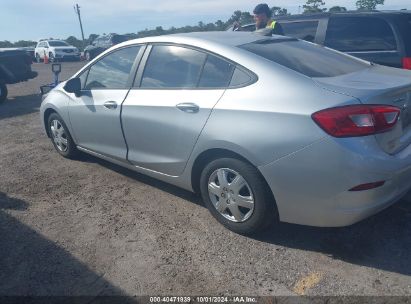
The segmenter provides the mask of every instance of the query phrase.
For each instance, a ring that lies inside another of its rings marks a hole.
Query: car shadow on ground
[[[41,96],[38,94],[34,94],[30,95],[13,97],[10,97],[4,102],[0,104],[0,119],[15,117],[32,113],[38,112],[41,104]]]
[[[85,296],[76,300],[76,303],[91,303],[96,296],[106,295],[111,296],[125,296],[124,292],[104,279],[104,274],[94,272],[68,252],[9,214],[8,210],[25,211],[29,206],[28,202],[10,197],[0,191],[0,302],[2,302],[1,297],[8,296]],[[134,303],[131,298],[122,298],[121,302]],[[59,298],[59,303],[64,302],[64,298]],[[17,297],[15,303],[22,302]],[[44,300],[40,298],[38,304]],[[65,303],[71,303],[69,299]],[[29,303],[37,303],[35,300]]]
[[[146,184],[164,191],[183,199],[191,202],[197,205],[205,207],[205,206],[200,197],[194,193],[185,190],[180,188],[148,176],[128,169],[93,156],[89,155],[90,154],[81,153],[78,160],[83,162],[96,163],[104,167],[120,174],[126,176],[135,180],[142,183]]]
[[[312,251],[328,255],[332,258],[354,264],[398,273],[411,276],[411,264],[409,260],[411,253],[411,192],[409,192],[404,199],[378,214],[351,226],[340,228],[320,228],[281,223],[274,225],[269,229],[255,237],[253,239],[267,243],[290,248]],[[204,206],[201,198],[197,195],[174,186],[157,180],[94,157],[83,154],[80,160],[99,164],[109,169],[133,179],[164,191],[200,206]]]
[[[339,228],[323,228],[311,227],[281,223],[272,227],[256,238],[261,241],[273,244],[299,249],[319,252],[327,255],[334,259],[341,260],[349,263],[407,275],[411,275],[411,264],[409,260],[411,253],[411,191],[407,196],[397,203],[375,215],[351,226]]]

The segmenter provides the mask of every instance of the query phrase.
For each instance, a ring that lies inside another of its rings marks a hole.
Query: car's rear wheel
[[[8,93],[7,87],[5,83],[1,81],[0,82],[0,103],[4,102],[6,100]]]
[[[68,158],[72,158],[77,157],[78,151],[72,138],[69,132],[67,127],[61,117],[56,113],[52,113],[48,119],[48,131],[53,144],[58,153],[64,157]]]
[[[275,223],[277,219],[277,215],[275,205],[264,180],[255,167],[250,164],[238,159],[232,158],[221,158],[210,162],[203,170],[200,179],[200,188],[202,198],[210,212],[219,222],[232,231],[242,234],[254,234],[264,229],[271,223]]]

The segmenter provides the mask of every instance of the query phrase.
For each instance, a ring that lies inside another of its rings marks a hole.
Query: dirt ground
[[[34,64],[33,69],[39,72],[39,77],[28,82],[9,86],[10,99],[0,106],[0,295],[208,295],[411,295],[411,193],[399,202],[381,213],[353,226],[337,229],[313,228],[287,224],[281,224],[257,237],[251,238],[234,234],[217,223],[205,208],[198,197],[188,192],[86,155],[75,161],[64,159],[55,152],[51,143],[42,130],[38,111],[41,101],[38,92],[39,85],[53,81],[49,65]],[[62,79],[67,78],[81,67],[83,63],[63,63]]]

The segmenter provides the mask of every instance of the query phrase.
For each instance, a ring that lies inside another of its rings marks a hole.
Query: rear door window
[[[326,35],[325,45],[331,48],[346,52],[365,51],[392,51],[397,50],[397,43],[392,28],[385,19],[374,17],[333,17],[335,18],[330,18]]]
[[[199,82],[202,69],[207,56],[206,54],[189,48],[169,45],[155,45],[152,49],[145,67],[141,83],[141,88],[168,88],[172,89],[179,88],[195,88]]]
[[[313,21],[309,21],[287,22],[282,22],[281,25],[283,29],[285,35],[288,36],[297,38],[305,40],[310,42],[314,42],[316,35],[319,22],[318,20]]]
[[[234,65],[227,61],[212,55],[208,55],[203,70],[198,87],[203,88],[226,88],[230,83],[234,68]]]
[[[333,77],[358,71],[370,67],[370,64],[352,57],[318,45],[292,39],[283,40],[275,39],[267,39],[243,45],[239,47],[262,57],[300,73],[309,77]]]

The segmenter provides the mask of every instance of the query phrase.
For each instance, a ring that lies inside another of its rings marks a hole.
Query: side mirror
[[[69,80],[68,80],[64,86],[64,90],[69,93],[73,93],[77,96],[75,97],[80,97],[81,95],[81,82],[80,78],[73,78]]]

